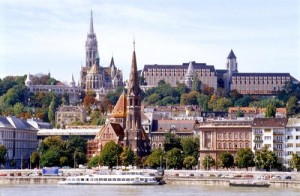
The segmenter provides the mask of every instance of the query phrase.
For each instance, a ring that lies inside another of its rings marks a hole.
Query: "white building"
[[[0,116],[0,144],[5,146],[7,150],[7,154],[6,159],[5,168],[29,168],[30,156],[33,152],[37,150],[38,146],[37,134],[37,130],[32,126],[25,120],[19,118],[13,117],[6,117]],[[15,165],[11,164],[15,161]]]
[[[287,159],[286,152],[285,143],[286,145],[286,135],[285,137],[286,132],[285,128],[288,120],[287,118],[256,118],[253,120],[252,127],[252,151],[255,152],[256,150],[260,150],[263,146],[268,146],[269,150],[273,151],[278,158],[285,167],[289,167],[286,160]]]
[[[286,151],[286,164],[290,165],[293,153],[298,154],[296,155],[300,156],[300,118],[289,118],[286,127],[286,145],[285,143]]]

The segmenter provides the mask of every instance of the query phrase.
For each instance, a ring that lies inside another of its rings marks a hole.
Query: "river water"
[[[124,196],[128,195],[159,196],[161,195],[166,196],[182,195],[219,196],[255,196],[262,195],[269,196],[269,195],[273,196],[282,195],[287,196],[300,195],[300,189],[294,188],[257,188],[235,187],[223,186],[209,185],[205,185],[168,184],[160,186],[126,186],[104,185],[100,186],[94,185],[66,185],[62,186],[54,185],[0,185],[0,196],[70,196],[95,196],[93,195],[102,196]]]

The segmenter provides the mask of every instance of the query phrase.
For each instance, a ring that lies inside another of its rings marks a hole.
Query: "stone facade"
[[[122,71],[120,69],[116,68],[113,57],[112,57],[110,65],[108,67],[104,67],[100,65],[100,59],[98,51],[98,46],[96,34],[94,33],[93,20],[93,16],[91,12],[90,25],[90,29],[88,35],[87,33],[87,38],[85,46],[86,51],[86,55],[85,66],[81,66],[80,77],[80,85],[83,90],[88,91],[92,91],[96,93],[98,99],[101,99],[107,92],[115,89],[120,86],[124,86],[123,79]]]
[[[237,59],[232,49],[227,58],[226,69],[217,69],[212,65],[207,65],[204,63],[197,63],[193,61],[189,63],[184,63],[181,65],[144,65],[142,72],[142,77],[144,77],[146,85],[142,87],[145,90],[157,86],[159,81],[162,80],[176,87],[177,82],[181,82],[185,83],[187,87],[191,88],[193,77],[195,74],[201,82],[202,88],[209,87],[216,89],[219,87],[223,87],[229,91],[236,89],[241,94],[271,95],[276,94],[282,89],[286,82],[299,82],[288,73],[239,73]]]
[[[59,107],[55,114],[55,121],[57,126],[64,127],[74,122],[80,122],[85,123],[87,120],[87,114],[86,110],[82,107],[78,106],[63,106]]]

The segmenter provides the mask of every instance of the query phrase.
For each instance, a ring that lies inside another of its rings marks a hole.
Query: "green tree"
[[[92,157],[89,161],[87,165],[88,165],[89,168],[95,167],[100,165],[100,155],[95,155],[97,156]]]
[[[275,118],[276,114],[276,107],[273,105],[271,104],[267,106],[265,113],[265,117],[270,118],[270,117]]]
[[[219,158],[219,166],[227,169],[233,167],[234,165],[234,158],[231,153],[227,152],[223,152],[225,153],[221,153],[218,158]]]
[[[250,96],[246,95],[242,96],[244,97],[239,98],[234,102],[234,106],[237,107],[248,107],[249,105],[253,100]]]
[[[277,158],[274,152],[270,151],[267,146],[264,146],[263,148],[255,152],[255,162],[256,166],[262,169],[271,170],[271,168],[277,168],[278,163],[277,162]]]
[[[7,150],[5,146],[4,145],[0,145],[0,167],[1,165],[1,164],[5,164],[5,159],[7,152]]]
[[[292,116],[298,113],[299,112],[298,101],[296,96],[291,96],[288,100],[287,105],[286,103],[286,108],[289,116]]]
[[[181,140],[181,144],[183,152],[184,157],[186,157],[191,156],[195,158],[195,160],[198,160],[199,152],[199,138],[197,137],[187,137],[182,139]]]
[[[296,169],[297,169],[298,172],[300,169],[300,158],[297,154],[293,153],[292,155],[291,166],[290,164],[291,168]]]
[[[197,99],[198,103],[202,110],[202,111],[206,112],[208,109],[208,103],[210,99],[208,95],[203,94],[199,94]]]
[[[160,148],[154,148],[149,156],[147,157],[146,162],[146,163],[148,166],[153,168],[162,167],[163,163],[164,153],[162,149]]]
[[[24,106],[21,102],[16,103],[13,107],[14,113],[15,116],[20,117],[22,113],[26,110]]]
[[[201,82],[198,77],[197,73],[196,71],[193,75],[192,90],[193,91],[197,91],[195,92],[201,93]]]
[[[205,169],[206,170],[210,170],[211,167],[215,166],[215,161],[212,157],[211,155],[206,155],[202,161],[203,162],[201,162],[203,166]]]
[[[174,148],[182,149],[181,144],[181,140],[177,135],[170,132],[166,133],[165,136],[164,149],[166,152]]]
[[[251,150],[250,148],[241,148],[243,149],[239,149],[237,152],[235,160],[235,163],[238,168],[246,168],[247,172],[248,171],[248,167],[253,167],[255,165],[254,158],[254,154]]]
[[[122,152],[120,156],[121,162],[122,160],[122,165],[124,166],[135,165],[137,157],[137,155],[133,152],[131,148],[125,147],[124,147]]]
[[[113,168],[112,167],[117,165],[117,160],[119,160],[120,155],[122,152],[122,147],[120,145],[116,144],[112,141],[107,143],[106,143],[102,151],[101,150],[100,159],[100,164],[102,165],[109,166],[109,168]]]
[[[184,158],[183,165],[186,169],[192,169],[193,166],[197,165],[197,163],[196,159],[192,156],[188,156]]]
[[[236,115],[236,117],[244,117],[244,114],[239,108]]]
[[[53,147],[49,149],[44,153],[42,154],[41,159],[41,167],[47,167],[60,166],[60,161],[59,161],[61,156],[60,153],[60,149],[57,147]]]
[[[49,120],[52,125],[55,126],[55,112],[58,105],[57,102],[55,95],[52,99],[52,100],[49,106],[48,117]]]
[[[183,160],[181,152],[181,149],[175,148],[173,148],[167,152],[165,156],[167,166],[165,167],[170,168],[178,169],[182,168]]]
[[[32,168],[38,167],[40,162],[40,155],[38,151],[34,151],[33,153],[32,151],[31,158],[31,164]]]

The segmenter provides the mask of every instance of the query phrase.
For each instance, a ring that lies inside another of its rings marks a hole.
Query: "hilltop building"
[[[43,92],[47,93],[48,92],[52,92],[55,94],[60,95],[67,94],[69,98],[69,103],[73,105],[74,104],[76,104],[80,102],[81,89],[78,85],[77,87],[76,84],[74,80],[73,73],[70,80],[67,85],[60,82],[56,85],[45,85],[33,84],[32,81],[32,74],[31,76],[29,72],[25,81],[25,85],[28,87],[30,92],[36,93]]]
[[[141,87],[145,90],[157,86],[159,81],[163,80],[173,86],[176,86],[178,82],[185,83],[187,87],[191,88],[194,77],[198,77],[202,84],[202,88],[209,87],[216,89],[220,87],[227,89],[228,91],[235,90],[242,94],[271,95],[275,94],[282,89],[286,82],[299,82],[288,73],[238,73],[238,67],[237,58],[232,49],[227,58],[226,69],[217,69],[212,65],[207,65],[204,63],[197,63],[193,61],[179,65],[160,65],[156,64],[150,65],[149,64],[145,65],[142,71],[142,77],[144,77],[145,85]]]
[[[114,108],[110,117],[105,125],[101,128],[99,132],[96,136],[94,140],[88,141],[88,156],[91,157],[101,152],[101,151],[106,143],[112,141],[125,147],[128,147],[135,151],[139,156],[143,156],[150,153],[150,141],[142,125],[141,104],[141,100],[140,95],[141,91],[139,85],[137,67],[135,49],[134,49],[133,53],[131,69],[128,85],[127,92],[123,92]]]
[[[120,86],[124,86],[123,79],[122,71],[116,67],[114,61],[113,57],[112,57],[110,65],[106,67],[101,66],[100,61],[97,38],[94,32],[93,21],[93,15],[91,11],[90,28],[88,33],[86,42],[85,46],[86,52],[85,66],[81,66],[80,77],[80,84],[81,88],[85,91],[92,91],[96,93],[98,98],[103,97],[107,92],[115,89]]]

